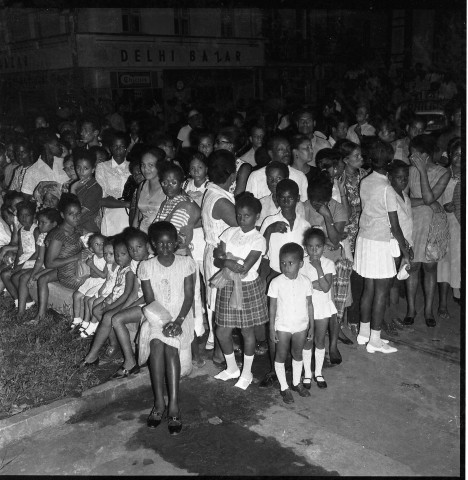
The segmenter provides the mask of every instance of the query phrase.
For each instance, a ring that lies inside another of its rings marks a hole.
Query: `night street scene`
[[[0,475],[313,476],[463,477],[465,472],[465,252],[461,253],[465,192],[466,2],[352,2],[340,3],[272,1],[263,5],[239,1],[154,2],[154,8],[129,1],[127,5],[35,0],[31,2],[0,0]]]

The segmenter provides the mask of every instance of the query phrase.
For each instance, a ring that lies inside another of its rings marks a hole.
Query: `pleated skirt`
[[[379,241],[363,238],[358,235],[355,246],[354,261],[353,269],[362,277],[372,279],[382,279],[395,277],[396,273],[395,261],[390,252],[390,244],[386,241]]]

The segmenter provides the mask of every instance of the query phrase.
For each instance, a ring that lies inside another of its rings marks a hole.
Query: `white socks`
[[[324,361],[325,355],[325,348],[321,349],[316,348],[315,351],[315,377],[322,376],[322,369]]]
[[[226,369],[228,373],[233,373],[237,371],[238,369],[236,361],[234,352],[229,355],[224,355],[226,360],[227,368],[228,369]]]
[[[303,361],[297,361],[293,359],[292,360],[292,382],[293,386],[297,386],[300,382],[301,375],[302,371]]]
[[[364,337],[368,339],[370,335],[370,322],[368,323],[364,323],[360,322],[359,336],[360,336]]]
[[[275,370],[280,386],[281,391],[287,390],[289,387],[287,383],[284,363],[280,363],[276,362],[274,364]]]
[[[312,377],[311,363],[312,357],[312,350],[307,350],[303,349],[302,353],[303,357],[304,375],[304,379],[311,379]]]
[[[15,299],[14,302],[16,308],[18,308],[18,306],[19,300],[17,299]]]
[[[73,325],[77,325],[82,323],[83,319],[80,317],[74,317],[72,324]]]
[[[242,375],[241,376],[245,378],[250,379],[252,378],[251,368],[253,363],[254,355],[250,356],[248,356],[244,354],[244,362],[243,366]]]
[[[370,330],[370,342],[372,346],[376,347],[380,347],[382,343],[380,338],[381,332],[380,330]]]

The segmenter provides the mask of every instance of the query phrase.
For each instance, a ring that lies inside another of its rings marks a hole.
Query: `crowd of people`
[[[338,342],[353,343],[342,330],[345,323],[368,353],[393,353],[398,350],[380,336],[382,328],[390,337],[414,322],[420,271],[423,275],[424,317],[427,328],[449,319],[448,296],[460,297],[460,244],[461,106],[452,109],[450,129],[438,136],[427,134],[425,120],[407,112],[403,129],[391,116],[375,122],[368,104],[357,104],[352,119],[343,114],[337,101],[326,102],[318,114],[306,106],[274,119],[239,112],[205,119],[200,109],[187,111],[187,123],[172,135],[170,129],[148,128],[140,118],[130,118],[122,125],[87,115],[55,125],[43,115],[36,116],[34,128],[2,132],[0,156],[2,198],[0,228],[1,287],[13,297],[20,318],[35,304],[37,312],[28,323],[37,324],[46,316],[51,281],[73,290],[73,317],[70,327],[83,338],[93,337],[89,352],[76,368],[91,368],[99,364],[101,348],[107,344],[104,356],[107,360],[123,354],[124,362],[112,378],[121,378],[138,373],[143,362],[149,363],[155,399],[147,424],[155,429],[166,415],[171,435],[183,428],[179,408],[180,350],[191,349],[193,365],[203,368],[199,339],[208,331],[205,348],[213,351],[213,362],[221,368],[215,378],[221,381],[236,379],[235,387],[246,390],[252,382],[252,365],[255,355],[269,355],[271,368],[259,385],[266,388],[278,380],[283,402],[294,403],[292,391],[306,398],[313,382],[320,388],[328,388],[322,371],[328,337],[330,363],[342,363]],[[385,311],[402,296],[407,300],[406,318],[391,318]],[[138,331],[136,356],[128,329],[131,323]],[[285,365],[291,356],[292,378],[288,384]],[[434,300],[437,286],[440,294],[436,320]],[[235,350],[244,352],[241,365],[236,362]],[[168,406],[164,400],[165,377],[168,385]]]

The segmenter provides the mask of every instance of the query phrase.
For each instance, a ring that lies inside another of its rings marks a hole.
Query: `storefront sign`
[[[151,87],[151,76],[150,72],[122,72],[118,74],[118,82],[119,88],[136,88]]]
[[[240,40],[235,43],[221,39],[200,39],[196,41],[191,39],[182,43],[180,39],[172,37],[164,38],[156,37],[144,43],[137,39],[119,39],[100,36],[83,35],[78,39],[79,49],[79,65],[83,67],[182,67],[247,67],[262,66],[264,62],[263,42],[259,40],[251,41],[244,41]]]

